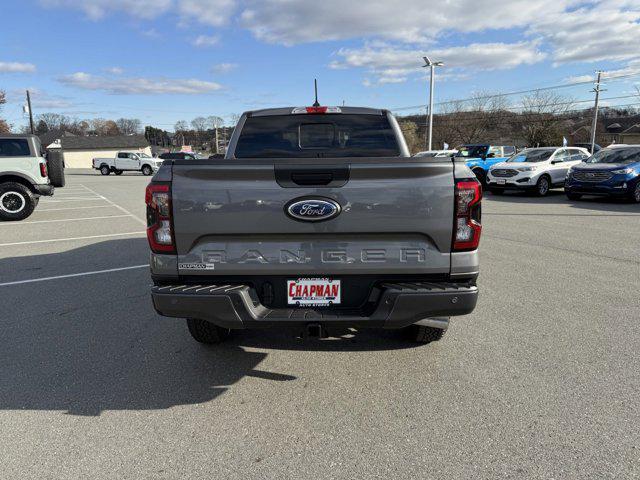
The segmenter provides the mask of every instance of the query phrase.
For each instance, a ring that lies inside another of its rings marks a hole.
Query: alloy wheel
[[[18,192],[14,191],[8,191],[0,196],[0,209],[8,213],[15,214],[21,212],[26,206],[26,200],[22,194]]]

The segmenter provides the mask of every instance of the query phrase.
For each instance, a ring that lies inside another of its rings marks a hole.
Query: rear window
[[[320,115],[301,115],[248,117],[239,136],[235,152],[236,158],[339,157],[373,157],[400,156],[400,151],[393,128],[385,115],[324,114]]]
[[[11,157],[26,156],[30,156],[30,151],[27,139],[0,139],[0,157]]]

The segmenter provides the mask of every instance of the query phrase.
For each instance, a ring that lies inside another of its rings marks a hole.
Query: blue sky
[[[321,103],[375,106],[393,109],[424,104],[427,92],[425,71],[420,68],[422,54],[429,54],[447,64],[437,72],[436,101],[466,98],[474,92],[506,92],[588,80],[597,68],[607,70],[609,79],[604,97],[631,95],[640,78],[640,0],[611,0],[604,2],[561,0],[451,0],[446,3],[428,0],[371,1],[366,2],[281,0],[4,0],[0,36],[0,89],[6,90],[8,102],[1,115],[18,128],[26,123],[21,111],[25,88],[33,90],[34,113],[57,112],[80,118],[135,117],[148,124],[171,130],[176,121],[217,114],[230,121],[232,115],[249,109],[312,103],[312,79],[318,77]],[[557,91],[578,100],[593,98],[587,83]],[[640,102],[640,97],[609,101],[614,105]],[[517,107],[519,100],[516,95],[508,100]]]

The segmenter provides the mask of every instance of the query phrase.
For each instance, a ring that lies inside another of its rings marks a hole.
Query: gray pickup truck
[[[242,115],[234,131],[225,159],[164,162],[146,189],[148,238],[151,250],[152,300],[158,314],[186,319],[190,333],[199,343],[220,343],[231,330],[262,327],[278,328],[296,326],[307,336],[324,336],[335,327],[406,329],[415,341],[427,343],[441,338],[448,325],[450,316],[469,314],[476,306],[482,187],[466,165],[451,158],[411,157],[396,119],[386,110],[351,107],[313,107],[256,110]]]

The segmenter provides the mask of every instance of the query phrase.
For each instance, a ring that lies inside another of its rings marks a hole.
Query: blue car
[[[600,195],[626,198],[640,204],[640,145],[613,145],[597,152],[583,163],[575,166],[568,172],[565,184],[565,192],[569,199],[578,200],[584,195]]]
[[[483,186],[486,184],[486,175],[491,166],[504,161],[517,152],[515,146],[499,146],[487,144],[466,144],[457,147],[456,157],[462,157],[466,159],[466,164],[474,173]]]

